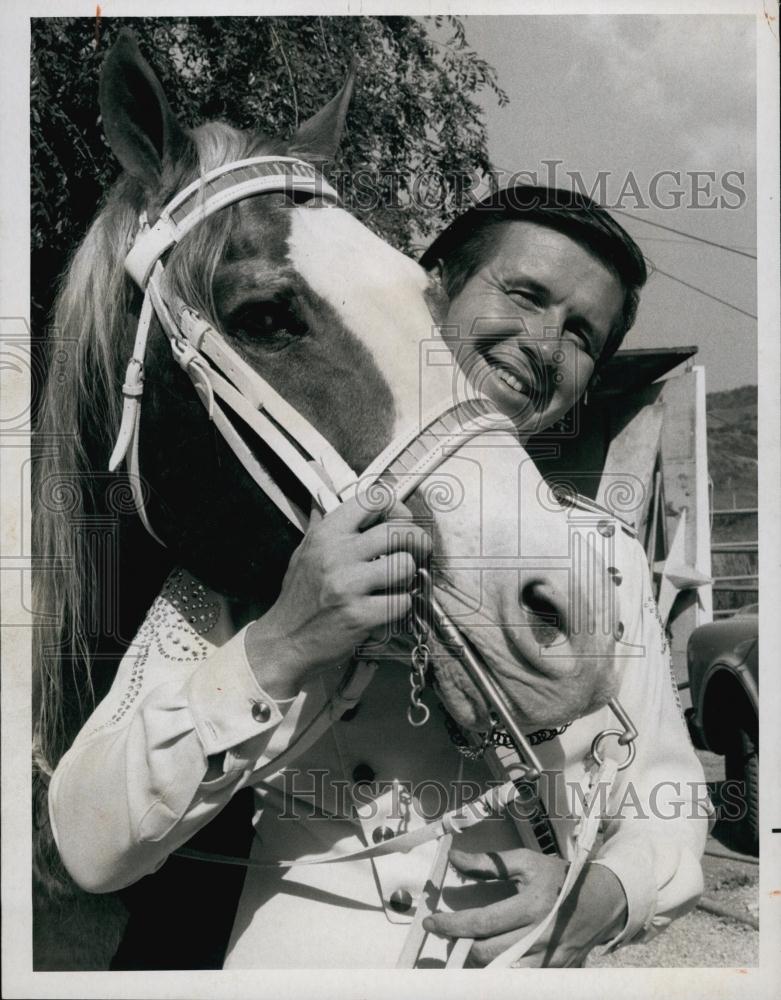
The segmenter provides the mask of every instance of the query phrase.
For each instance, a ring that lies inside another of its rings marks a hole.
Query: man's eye
[[[538,306],[540,303],[540,299],[538,295],[531,291],[523,289],[512,289],[507,292],[509,297],[523,305],[527,305]]]
[[[584,329],[576,326],[569,326],[564,331],[565,335],[570,335],[572,340],[576,342],[580,348],[584,350],[590,357],[594,358],[594,348],[590,337]]]
[[[297,303],[291,298],[256,301],[240,306],[230,317],[230,329],[234,334],[256,340],[279,341],[288,341],[306,333],[308,329],[300,313]]]

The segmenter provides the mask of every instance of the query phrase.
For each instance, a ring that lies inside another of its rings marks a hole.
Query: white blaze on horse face
[[[420,358],[423,342],[441,343],[444,354],[451,355],[438,332],[425,297],[432,280],[420,266],[384,242],[345,211],[337,208],[299,208],[292,211],[288,250],[292,265],[315,293],[332,307],[344,325],[367,349],[386,379],[394,400],[396,419],[394,436],[409,427],[429,405],[452,398],[454,394],[454,364],[426,368],[423,381]]]

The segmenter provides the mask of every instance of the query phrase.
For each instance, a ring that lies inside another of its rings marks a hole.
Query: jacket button
[[[355,767],[352,773],[353,780],[356,784],[363,783],[368,783],[373,781],[375,777],[375,772],[368,764],[362,763]]]
[[[271,716],[272,711],[269,705],[264,702],[256,701],[252,703],[251,715],[253,719],[258,723],[267,723]]]
[[[614,631],[614,635],[617,640],[619,640],[623,637],[625,629],[623,623],[620,621],[616,623]]]
[[[375,828],[372,833],[372,839],[375,844],[391,839],[396,835],[390,827],[384,826]]]
[[[607,572],[611,579],[613,583],[617,586],[622,583],[623,577],[620,571],[616,567],[610,566],[607,568]]]
[[[412,896],[407,890],[396,890],[391,894],[389,901],[389,905],[395,912],[402,913],[409,911],[412,905]]]
[[[600,520],[596,526],[598,532],[604,537],[613,537],[615,530],[615,526],[612,522],[605,520]]]

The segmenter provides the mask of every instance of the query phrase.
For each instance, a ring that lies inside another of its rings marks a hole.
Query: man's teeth
[[[514,390],[518,392],[523,392],[528,394],[527,388],[514,375],[503,369],[498,369],[497,371],[498,377]]]

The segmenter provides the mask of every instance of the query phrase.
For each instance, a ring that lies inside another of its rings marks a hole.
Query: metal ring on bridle
[[[608,729],[599,733],[592,742],[591,749],[591,755],[597,765],[601,766],[604,760],[600,752],[600,747],[603,741],[610,736],[614,736],[618,738],[624,736],[624,730]],[[626,769],[633,762],[636,753],[636,749],[634,741],[627,743],[627,754],[625,760],[617,766],[619,771]]]

